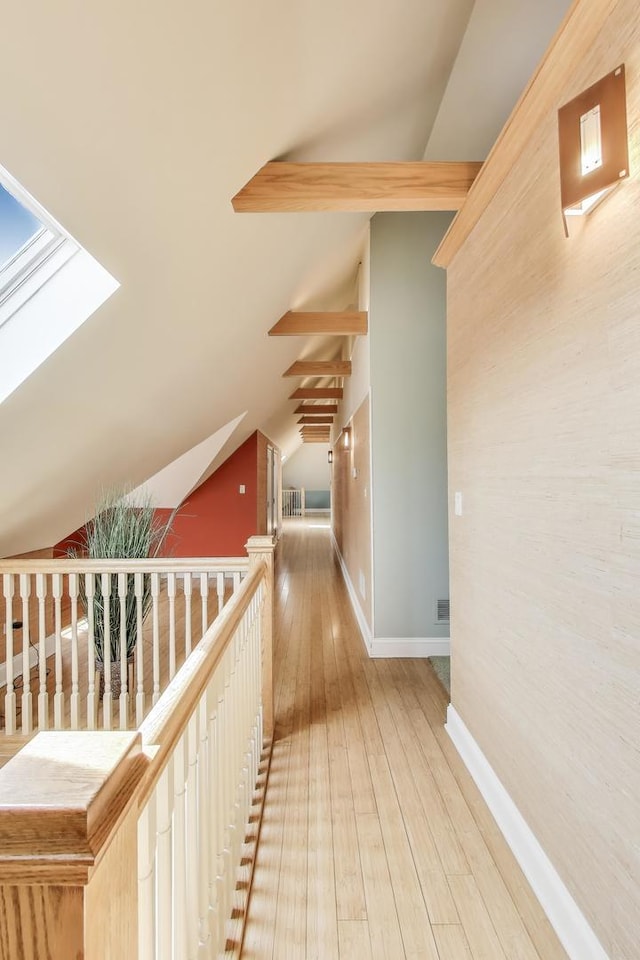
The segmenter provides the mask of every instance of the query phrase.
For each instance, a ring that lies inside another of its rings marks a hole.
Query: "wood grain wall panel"
[[[576,64],[571,78],[448,269],[448,382],[450,503],[456,490],[463,493],[463,516],[450,515],[453,703],[570,890],[612,960],[637,957],[640,908],[640,776],[639,751],[640,629],[640,201],[638,130],[640,119],[640,4],[635,0],[617,3],[597,41]],[[560,210],[556,109],[621,62],[626,62],[632,177],[584,220],[570,222],[571,239],[564,239]]]
[[[334,449],[332,490],[333,529],[334,535],[368,625],[372,630],[372,591],[373,587],[371,553],[371,498],[370,403],[368,395],[349,422],[350,429],[350,447],[345,449],[343,436],[339,439]]]

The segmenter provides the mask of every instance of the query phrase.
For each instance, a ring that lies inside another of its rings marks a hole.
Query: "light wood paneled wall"
[[[640,199],[638,130],[640,118],[640,2],[623,0],[614,4],[598,39],[576,59],[571,79],[535,127],[529,143],[448,269],[449,459],[450,493],[463,492],[463,516],[450,515],[453,672],[452,701],[567,885],[612,960],[638,957],[640,902],[640,788],[638,692],[640,685]],[[632,177],[583,221],[570,222],[571,239],[564,239],[560,208],[556,109],[623,61],[626,65]]]
[[[340,437],[334,448],[332,487],[333,529],[335,538],[368,625],[372,630],[372,591],[373,587],[371,549],[371,499],[370,400],[368,394],[347,425],[349,429],[349,448],[344,447],[344,436]]]

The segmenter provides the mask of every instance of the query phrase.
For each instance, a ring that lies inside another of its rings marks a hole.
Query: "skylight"
[[[47,212],[4,168],[0,167],[0,403],[8,396],[76,330],[119,286],[118,282],[51,217]]]
[[[13,257],[44,228],[42,224],[37,217],[24,207],[0,184],[0,270],[4,270]]]
[[[38,205],[4,172],[0,170],[0,325],[7,321],[45,282],[77,252],[78,247]]]

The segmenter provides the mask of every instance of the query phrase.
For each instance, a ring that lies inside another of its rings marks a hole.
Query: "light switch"
[[[246,492],[246,488],[244,484],[240,484],[239,487],[239,493],[241,494],[245,494]]]
[[[456,516],[462,516],[463,511],[462,504],[462,492],[456,490],[454,497],[454,512]]]

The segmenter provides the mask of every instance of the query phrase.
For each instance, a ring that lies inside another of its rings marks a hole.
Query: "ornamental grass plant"
[[[172,527],[176,509],[166,521],[159,518],[149,496],[144,494],[133,494],[125,489],[114,489],[104,492],[96,505],[94,518],[85,525],[76,546],[68,550],[69,557],[110,560],[140,559],[157,557]],[[109,574],[109,592],[106,605],[103,593],[102,574],[96,573],[81,578],[80,599],[86,615],[92,606],[95,654],[97,663],[101,670],[105,657],[105,643],[109,642],[109,653],[112,666],[121,662],[121,597],[118,590],[118,574]],[[126,574],[125,609],[125,659],[131,660],[136,646],[138,629],[138,607],[135,589],[135,573]],[[144,621],[151,607],[151,578],[148,573],[142,575],[141,615]],[[105,607],[108,612],[108,625],[105,621]],[[88,590],[87,580],[92,581]]]

